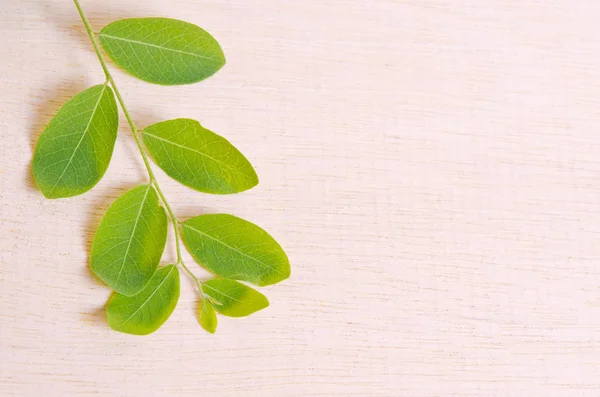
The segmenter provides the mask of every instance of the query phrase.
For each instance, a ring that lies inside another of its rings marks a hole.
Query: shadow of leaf
[[[183,222],[191,218],[201,215],[208,214],[216,213],[219,211],[211,210],[210,208],[193,206],[194,207],[185,207],[179,211],[178,217],[181,222]]]
[[[110,296],[104,305],[90,312],[82,313],[81,319],[85,324],[93,326],[100,326],[98,325],[107,326],[108,324],[106,313],[106,309],[110,300]]]

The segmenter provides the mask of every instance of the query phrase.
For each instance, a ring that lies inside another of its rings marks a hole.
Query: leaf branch
[[[202,283],[190,270],[183,262],[181,251],[181,244],[179,232],[179,227],[180,223],[177,218],[167,200],[160,187],[152,169],[145,149],[138,134],[140,130],[136,126],[125,104],[121,94],[111,74],[89,21],[86,16],[78,0],[74,0],[74,2],[93,47],[106,77],[106,82],[109,82],[117,98],[117,100],[123,112],[130,127],[131,131],[141,155],[151,183],[156,190],[162,203],[166,209],[174,229],[176,249],[177,262],[195,282],[200,292],[202,292]]]

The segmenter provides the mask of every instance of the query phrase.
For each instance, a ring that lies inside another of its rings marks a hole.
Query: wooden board
[[[165,16],[191,21],[212,33],[222,44],[229,64],[209,81],[182,87],[161,87],[140,82],[111,66],[124,98],[139,126],[177,117],[192,117],[232,141],[254,164],[261,180],[258,188],[236,196],[208,196],[186,189],[158,171],[159,181],[180,218],[213,212],[228,212],[250,220],[269,230],[287,250],[293,266],[290,280],[263,290],[272,303],[269,309],[245,319],[221,318],[216,336],[203,332],[195,317],[197,298],[191,283],[184,279],[179,307],[161,330],[147,337],[134,337],[109,330],[103,309],[110,291],[87,270],[92,235],[108,205],[124,190],[148,180],[123,117],[114,156],[105,178],[88,194],[71,199],[48,201],[35,189],[29,169],[33,147],[45,124],[69,97],[104,78],[71,1],[6,0],[0,8],[0,213],[2,225],[0,244],[0,396],[162,396],[277,397],[355,396],[459,397],[596,397],[600,395],[600,29],[600,2],[592,0],[432,0],[205,0],[81,0],[95,29],[122,17]],[[186,255],[199,277],[208,275]],[[165,262],[174,259],[172,235]]]

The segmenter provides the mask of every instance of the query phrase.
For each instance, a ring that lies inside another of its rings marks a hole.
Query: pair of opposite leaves
[[[113,329],[134,334],[148,334],[159,328],[173,311],[179,297],[179,271],[174,265],[157,268],[166,243],[168,220],[153,185],[141,185],[120,196],[108,209],[95,235],[91,256],[91,270],[115,291],[107,308],[109,324]],[[288,278],[291,271],[286,254],[275,240],[259,226],[225,213],[196,216],[181,224],[183,240],[196,261],[219,277],[203,283],[200,322],[207,331],[214,332],[217,324],[215,311],[232,317],[246,316],[269,305],[266,296],[236,280],[246,281],[261,286],[273,284]],[[118,128],[118,110],[112,89],[106,83],[88,89],[75,96],[60,109],[38,140],[32,166],[36,184],[47,198],[62,198],[82,194],[96,185],[106,171],[112,155]],[[215,39],[200,27],[181,21],[163,18],[136,18],[120,20],[106,26],[99,34],[101,45],[115,63],[129,73],[148,82],[166,85],[188,84],[202,80],[216,73],[225,63],[223,52]],[[232,194],[250,189],[259,182],[251,163],[226,139],[202,127],[199,122],[189,119],[176,119],[153,124],[142,131],[143,142],[158,166],[174,179],[198,191],[215,194]]]

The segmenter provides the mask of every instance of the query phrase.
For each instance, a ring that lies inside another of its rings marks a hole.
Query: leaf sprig
[[[106,172],[112,155],[118,128],[118,103],[126,118],[148,174],[149,182],[131,189],[114,201],[105,214],[96,232],[91,249],[90,269],[114,291],[107,307],[108,324],[113,330],[141,336],[156,331],[169,317],[175,308],[180,294],[179,266],[193,279],[200,295],[199,324],[212,334],[217,328],[217,313],[232,317],[243,317],[268,307],[269,302],[263,294],[240,281],[262,286],[278,283],[290,276],[290,263],[281,246],[265,231],[257,225],[229,214],[205,214],[181,222],[175,215],[159,185],[151,167],[149,157],[168,175],[182,184],[200,192],[214,194],[235,194],[258,185],[258,178],[250,161],[225,138],[205,128],[197,120],[185,119],[168,120],[139,129],[133,121],[102,54],[101,46],[114,63],[133,76],[150,83],[165,85],[191,84],[206,79],[223,67],[225,59],[221,46],[207,31],[187,22],[165,18],[133,18],[118,20],[104,27],[96,37],[78,0],[73,0],[105,75],[105,84],[93,86],[76,95],[58,111],[38,140],[32,163],[34,179],[44,196],[51,199],[71,197],[85,193],[94,187]],[[217,276],[202,283],[182,260],[181,238],[197,263]],[[169,220],[175,231],[176,263],[159,267],[166,243]]]

